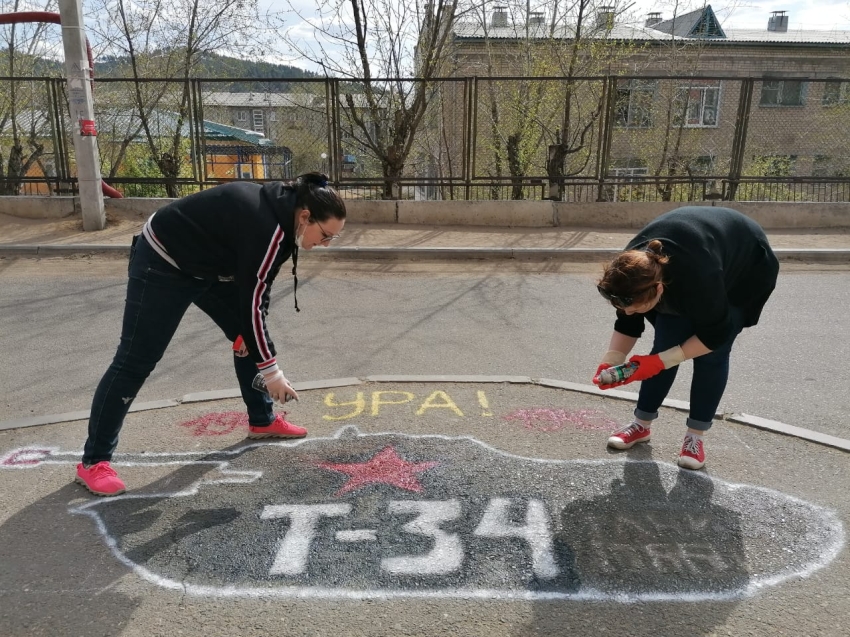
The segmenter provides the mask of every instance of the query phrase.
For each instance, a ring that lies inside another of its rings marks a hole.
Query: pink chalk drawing
[[[248,422],[247,415],[243,412],[214,412],[186,422],[180,423],[181,426],[189,428],[193,436],[218,436],[228,434],[239,428],[248,427]]]
[[[503,417],[507,421],[519,421],[527,430],[542,432],[553,432],[558,431],[569,425],[582,430],[609,430],[616,427],[618,423],[608,417],[601,411],[589,409],[569,410],[545,408],[516,409]]]
[[[52,453],[52,449],[38,448],[25,448],[12,451],[0,460],[0,465],[10,467],[30,467],[39,465]]]

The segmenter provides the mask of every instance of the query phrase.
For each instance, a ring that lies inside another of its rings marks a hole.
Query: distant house
[[[261,92],[208,92],[201,94],[205,117],[260,133],[279,144],[284,144],[291,149],[296,173],[312,170],[328,171],[332,135],[329,126],[330,120],[326,102],[324,82],[304,83],[304,90],[300,92],[277,93]],[[340,119],[339,136],[340,152],[338,163],[343,176],[357,174],[358,160],[365,148],[356,141],[363,134],[342,115]],[[367,122],[371,121],[369,111],[362,95],[352,95],[355,112]]]
[[[189,122],[182,122],[181,135],[186,141],[186,153],[183,164],[189,168],[192,164],[190,154],[192,148],[202,156],[206,173],[202,176],[204,181],[243,179],[255,180],[292,178],[292,154],[288,147],[276,145],[261,133],[204,119],[201,137],[192,145],[192,132]],[[120,162],[113,178],[124,179],[156,179],[160,174],[152,157],[138,115],[133,111],[113,110],[97,110],[98,145],[105,179],[112,168],[111,162]],[[19,130],[33,132],[45,149],[38,161],[31,166],[26,175],[26,194],[47,195],[57,189],[64,192],[68,185],[59,185],[62,159],[54,150],[54,135],[47,112],[30,109],[18,114],[17,121]],[[155,138],[169,143],[177,125],[176,114],[166,111],[156,111],[149,116],[148,124]],[[10,125],[8,121],[0,132],[0,144],[8,145]]]

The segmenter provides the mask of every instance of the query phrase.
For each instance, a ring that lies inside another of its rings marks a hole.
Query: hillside
[[[270,63],[261,61],[252,61],[214,54],[203,54],[193,77],[208,78],[266,78],[270,79],[291,78],[321,78],[319,75],[294,66]],[[217,90],[244,91],[283,92],[290,90],[287,82],[230,82],[217,84]],[[127,58],[105,56],[95,60],[95,77],[127,77]]]

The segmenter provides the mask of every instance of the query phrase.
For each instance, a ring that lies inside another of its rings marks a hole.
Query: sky
[[[850,0],[772,0],[765,2],[754,0],[722,0],[715,2],[709,2],[724,28],[755,29],[765,29],[772,10],[785,10],[789,18],[789,31],[804,29],[811,30],[850,30]],[[640,21],[650,12],[661,12],[664,19],[673,17],[676,0],[610,0],[610,4],[629,8],[628,12]],[[274,11],[284,12],[288,10],[290,3],[308,13],[315,9],[316,0],[260,0],[261,6]],[[274,60],[317,71],[321,70],[290,54]],[[679,14],[703,6],[703,0],[679,0]],[[521,3],[521,0],[483,0],[490,6]],[[530,0],[533,11],[535,6],[563,0]],[[297,26],[294,17],[287,21],[287,26]],[[393,0],[372,0],[377,3]],[[301,33],[310,33],[306,28]],[[409,2],[412,0],[398,0],[402,2]]]
[[[807,29],[828,30],[837,29],[850,31],[850,0],[799,0],[791,2],[780,0],[764,2],[742,0],[738,2],[709,2],[724,27],[733,28],[766,28],[771,11],[784,10],[789,17],[789,30]],[[669,0],[635,0],[634,10],[643,15],[652,11],[661,11],[664,18],[672,17],[674,3]]]

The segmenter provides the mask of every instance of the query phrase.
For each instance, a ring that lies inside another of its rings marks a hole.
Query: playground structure
[[[84,33],[80,0],[59,0],[59,13],[35,11],[0,14],[0,24],[33,23],[52,23],[61,25],[67,75],[70,117],[76,124],[73,137],[76,158],[80,203],[85,231],[103,229],[105,222],[103,196],[122,198],[121,193],[103,181],[100,174],[92,94],[93,90],[93,56],[88,39]]]

